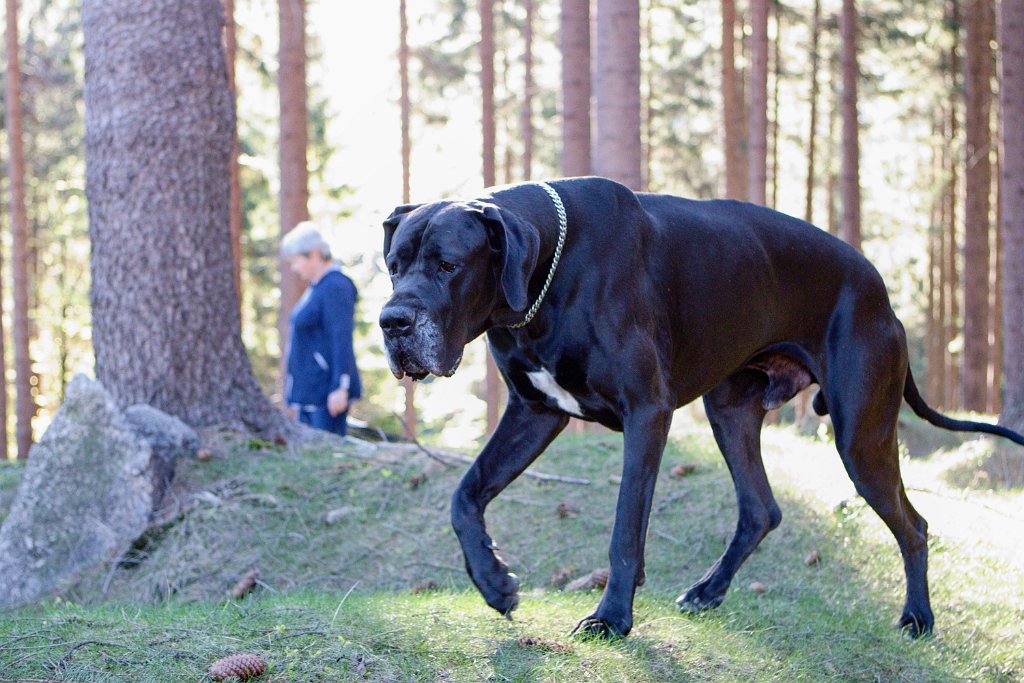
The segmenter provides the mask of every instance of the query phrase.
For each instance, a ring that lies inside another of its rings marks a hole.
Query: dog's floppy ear
[[[492,204],[481,203],[484,218],[498,229],[495,236],[499,242],[503,258],[501,281],[502,288],[509,306],[516,311],[526,310],[528,303],[528,285],[537,263],[540,245],[539,231],[531,224],[523,220],[511,212],[502,210]]]
[[[390,215],[383,221],[383,225],[385,234],[384,236],[383,255],[386,257],[390,251],[393,236],[404,215],[422,206],[422,204],[404,204],[396,207]]]

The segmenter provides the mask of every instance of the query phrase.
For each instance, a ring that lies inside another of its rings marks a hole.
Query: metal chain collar
[[[567,232],[567,215],[561,198],[551,186],[544,182],[537,182],[536,184],[547,192],[555,206],[559,221],[559,236],[552,263],[545,283],[536,301],[527,312],[525,318],[520,322],[506,326],[511,329],[518,329],[527,325],[535,316],[545,297],[551,283],[561,255]]]

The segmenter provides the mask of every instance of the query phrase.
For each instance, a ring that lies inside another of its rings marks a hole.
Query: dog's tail
[[[941,414],[929,406],[921,395],[908,367],[904,390],[904,398],[918,416],[936,426],[953,431],[984,432],[1006,438],[1020,445],[1024,445],[1024,436],[1012,430],[996,425],[973,421],[953,419]]]

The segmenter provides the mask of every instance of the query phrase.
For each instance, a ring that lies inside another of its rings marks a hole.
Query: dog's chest
[[[564,411],[578,417],[583,417],[583,412],[576,398],[568,391],[557,383],[553,375],[543,367],[535,371],[529,371],[525,374],[534,387],[551,399]]]

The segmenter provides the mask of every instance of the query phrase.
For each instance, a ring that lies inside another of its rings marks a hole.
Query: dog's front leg
[[[644,550],[650,510],[659,467],[672,417],[671,410],[652,407],[646,407],[624,420],[624,462],[609,556],[610,562],[609,580],[597,610],[578,624],[573,631],[605,636],[613,635],[626,636],[632,627],[632,608],[635,589],[644,582]]]
[[[485,529],[484,511],[489,502],[528,467],[568,423],[568,415],[538,406],[530,405],[513,395],[496,430],[481,453],[465,475],[452,498],[451,520],[464,554],[467,571],[489,606],[508,617],[518,604],[518,580],[496,554],[494,544]]]

